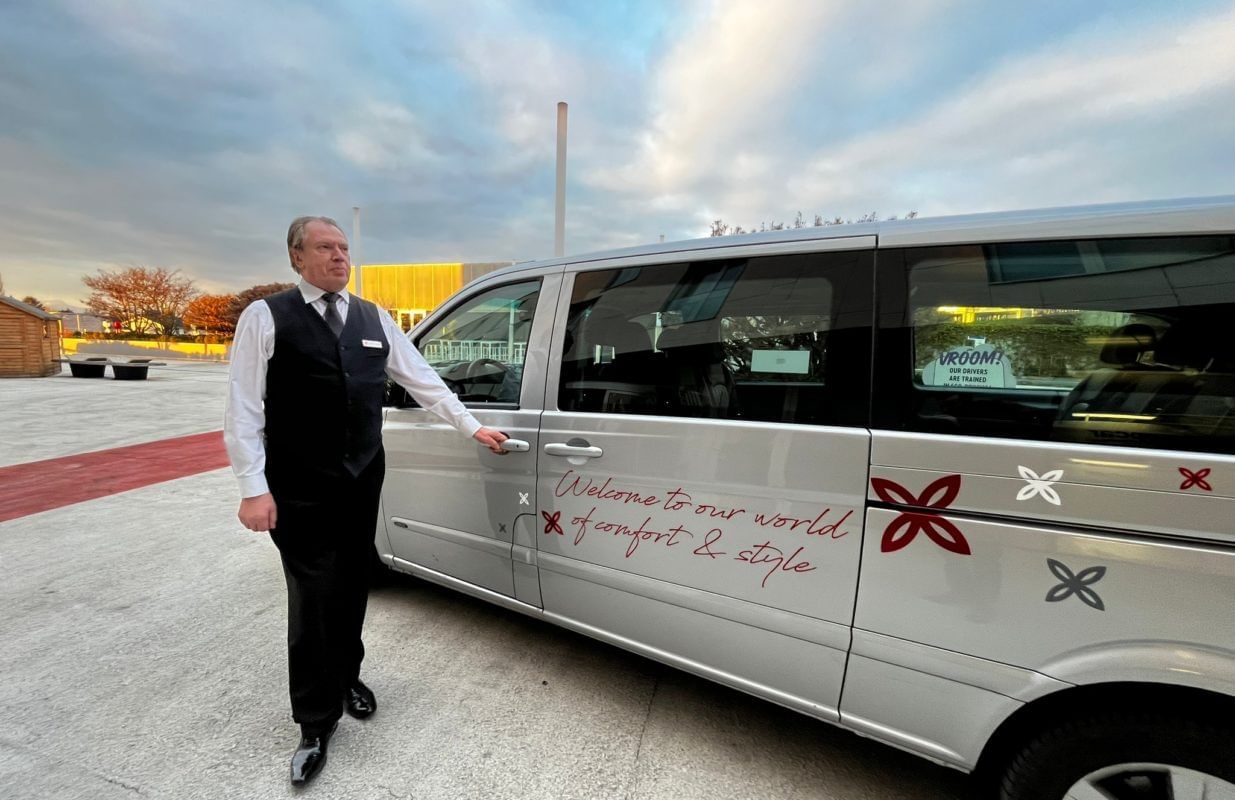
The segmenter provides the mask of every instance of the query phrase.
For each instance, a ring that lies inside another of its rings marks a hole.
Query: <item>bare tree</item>
[[[752,226],[749,231],[739,225],[731,226],[720,219],[715,220],[710,223],[710,236],[738,235],[749,232],[781,231],[789,227],[795,228],[801,228],[806,226],[804,215],[799,210],[792,223],[778,222],[761,222],[757,229]],[[878,212],[873,211],[862,215],[856,219],[848,219],[837,216],[829,219],[820,214],[813,214],[813,226],[816,227],[845,224],[859,224],[879,221]],[[903,219],[915,219],[918,215],[917,210],[906,213]],[[895,215],[885,219],[889,221],[898,219]]]
[[[164,336],[169,336],[182,327],[184,314],[188,304],[199,294],[188,277],[180,277],[178,272],[170,272],[164,269],[157,269],[154,273],[146,314],[159,329],[159,333]]]

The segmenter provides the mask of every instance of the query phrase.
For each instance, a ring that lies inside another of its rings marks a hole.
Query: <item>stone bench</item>
[[[149,366],[165,366],[167,362],[157,362],[147,358],[138,358],[125,361],[115,361],[103,356],[93,356],[79,359],[60,359],[60,362],[69,364],[71,375],[75,377],[92,378],[101,378],[105,376],[105,369],[109,364],[112,368],[113,375],[116,380],[147,380]]]

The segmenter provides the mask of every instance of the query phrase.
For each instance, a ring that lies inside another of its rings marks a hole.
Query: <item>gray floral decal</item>
[[[1050,571],[1062,582],[1049,590],[1045,598],[1046,602],[1060,602],[1075,594],[1087,605],[1101,611],[1106,609],[1100,596],[1090,587],[1102,579],[1106,572],[1106,566],[1092,566],[1075,573],[1066,565],[1059,561],[1048,558],[1047,563]]]

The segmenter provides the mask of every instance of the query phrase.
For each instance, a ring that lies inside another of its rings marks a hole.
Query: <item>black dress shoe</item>
[[[326,734],[312,735],[302,734],[302,739],[291,761],[290,773],[291,783],[296,786],[301,786],[308,783],[319,772],[326,762],[328,742],[337,725],[337,721]]]
[[[358,679],[353,686],[347,688],[344,693],[345,705],[348,714],[357,719],[363,719],[373,714],[376,709],[376,701],[373,692]]]

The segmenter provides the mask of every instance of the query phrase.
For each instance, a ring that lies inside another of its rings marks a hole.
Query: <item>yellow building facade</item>
[[[355,267],[348,291],[355,292],[356,271],[360,272],[361,296],[389,312],[403,330],[408,331],[439,305],[471,280],[507,265],[512,262],[471,263],[456,262],[448,263],[373,264]]]

